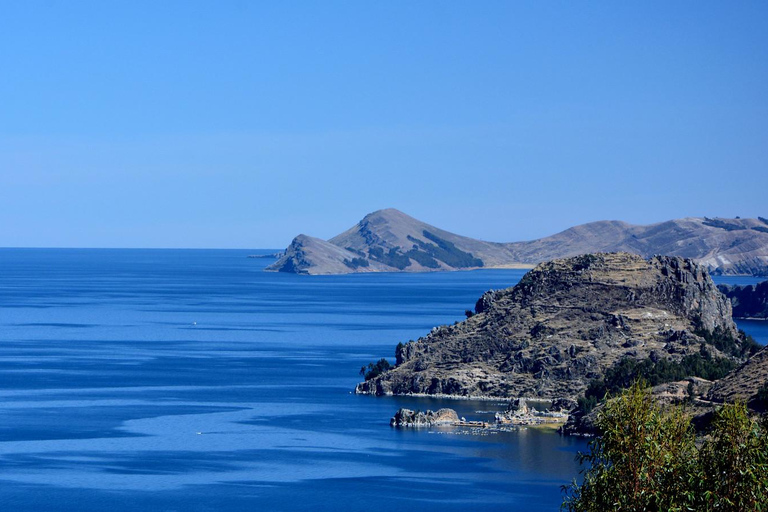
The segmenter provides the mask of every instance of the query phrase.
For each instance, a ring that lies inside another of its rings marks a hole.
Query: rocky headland
[[[704,265],[680,257],[657,256],[646,259],[630,253],[601,253],[556,260],[538,265],[513,288],[485,293],[477,302],[473,316],[454,325],[437,327],[419,340],[397,345],[395,367],[358,385],[355,392],[378,395],[399,395],[416,394],[470,397],[574,399],[581,397],[591,381],[602,378],[607,370],[623,359],[679,361],[687,356],[704,353],[710,357],[740,361],[742,339],[732,319],[731,303],[718,291]]]
[[[279,259],[265,270],[303,274],[338,274],[368,272],[420,272],[512,267],[529,268],[544,261],[596,252],[628,252],[648,258],[658,253],[693,259],[715,274],[768,275],[768,219],[716,218],[684,218],[648,225],[634,225],[619,221],[600,221],[576,226],[554,235],[532,241],[505,243],[487,242],[455,234],[420,221],[394,209],[384,209],[367,215],[353,227],[327,241],[305,235],[297,236]]]

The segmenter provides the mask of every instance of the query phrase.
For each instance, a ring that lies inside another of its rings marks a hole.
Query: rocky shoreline
[[[448,427],[470,427],[478,429],[497,429],[501,427],[529,427],[546,426],[559,428],[567,423],[569,416],[569,411],[560,407],[576,406],[574,404],[562,402],[559,406],[553,403],[551,408],[547,408],[542,410],[530,407],[525,399],[516,399],[511,401],[505,411],[495,413],[493,422],[476,420],[459,417],[455,410],[448,408],[442,408],[437,411],[427,410],[423,412],[402,408],[390,419],[390,426],[401,428]]]
[[[732,319],[730,302],[718,291],[705,269],[689,260],[657,256],[648,260],[626,253],[584,255],[541,264],[525,275],[518,285],[510,289],[488,292],[478,300],[473,314],[463,322],[436,328],[418,341],[397,345],[395,367],[355,387],[358,394],[489,397],[493,399],[526,397],[547,399],[578,398],[591,382],[624,357],[678,360],[687,355],[699,353],[703,344],[708,344],[716,357],[728,357],[704,338],[713,334],[735,340],[739,334]]]
[[[541,264],[525,275],[516,287],[484,293],[464,322],[434,328],[425,337],[397,346],[395,366],[355,386],[358,394],[409,396],[511,402],[507,411],[495,419],[497,424],[537,424],[550,421],[566,423],[589,386],[603,378],[608,370],[630,361],[629,367],[658,365],[671,375],[701,375],[674,373],[704,366],[729,368],[715,378],[744,362],[757,348],[734,325],[730,301],[717,289],[705,268],[690,260],[661,256],[646,259],[627,253],[585,255]],[[672,394],[673,383],[666,384],[670,399],[704,400],[701,382],[694,385],[690,380],[679,381]],[[545,415],[524,405],[535,399],[559,404]],[[581,422],[571,420],[564,433],[588,432]],[[689,384],[698,390],[694,396],[685,395]]]

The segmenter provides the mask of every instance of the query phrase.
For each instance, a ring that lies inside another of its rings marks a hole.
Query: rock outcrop
[[[455,410],[447,408],[442,408],[436,411],[428,410],[424,412],[401,408],[390,421],[390,425],[394,427],[429,427],[439,425],[452,425],[457,424],[460,420]]]
[[[733,309],[733,314],[735,318],[768,319],[768,281],[764,281],[755,285],[739,286],[718,285],[718,289],[728,297],[731,301]]]
[[[493,243],[454,234],[422,222],[394,209],[387,209],[371,213],[350,229],[327,241],[302,235],[295,238],[283,256],[266,270],[307,274],[337,274],[361,272],[417,272],[506,267],[531,267],[543,261],[595,252],[630,252],[647,258],[659,254],[695,259],[714,273],[733,274],[768,275],[768,219],[685,218],[644,226],[633,225],[618,221],[600,221],[574,227],[552,236],[527,242]]]
[[[541,264],[526,274],[516,287],[486,293],[477,302],[475,315],[455,325],[439,327],[417,341],[398,346],[396,367],[373,379],[357,385],[356,392],[376,395],[397,394],[449,395],[504,398],[525,397],[574,399],[582,394],[590,380],[602,377],[605,370],[624,357],[679,359],[686,355],[700,352],[703,344],[715,334],[738,340],[738,331],[732,319],[730,302],[719,292],[704,267],[688,259],[660,256],[646,260],[628,252],[579,256]],[[706,349],[715,356],[723,356],[713,345]]]
[[[552,401],[549,407],[544,409],[538,409],[529,406],[525,398],[517,398],[510,402],[505,412],[495,414],[495,420],[497,424],[506,425],[510,424],[515,425],[527,425],[534,426],[547,424],[554,425],[561,425],[565,423],[569,416],[569,412],[576,407],[576,401],[565,399],[560,399]]]

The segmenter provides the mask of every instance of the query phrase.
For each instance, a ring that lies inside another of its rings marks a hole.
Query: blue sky
[[[645,224],[684,216],[768,216],[768,2],[751,2],[444,2],[68,1],[0,1],[0,246],[79,247],[284,247],[299,232],[329,239],[373,210],[392,206],[445,229],[486,240],[515,241],[545,236],[579,223],[610,218]]]

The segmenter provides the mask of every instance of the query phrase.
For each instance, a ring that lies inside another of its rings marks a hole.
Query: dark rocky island
[[[600,221],[573,227],[555,235],[531,241],[507,243],[492,243],[454,234],[413,218],[397,210],[385,209],[370,214],[350,229],[327,241],[304,235],[297,236],[286,250],[284,255],[266,270],[304,274],[338,274],[368,272],[419,272],[514,267],[529,268],[540,262],[595,252],[628,252],[648,258],[658,253],[694,259],[713,273],[755,275],[768,275],[768,219],[683,218],[649,225],[633,225],[619,221]]]
[[[737,366],[756,350],[737,329],[731,317],[731,304],[718,290],[704,266],[684,258],[660,256],[647,259],[627,253],[585,255],[541,264],[531,271],[513,288],[485,293],[477,302],[474,315],[452,326],[440,326],[419,340],[397,346],[395,367],[358,385],[355,392],[375,395],[398,394],[447,395],[465,397],[576,399],[582,396],[592,381],[602,379],[608,370],[632,361],[650,365],[686,363],[706,364],[721,361]]]

